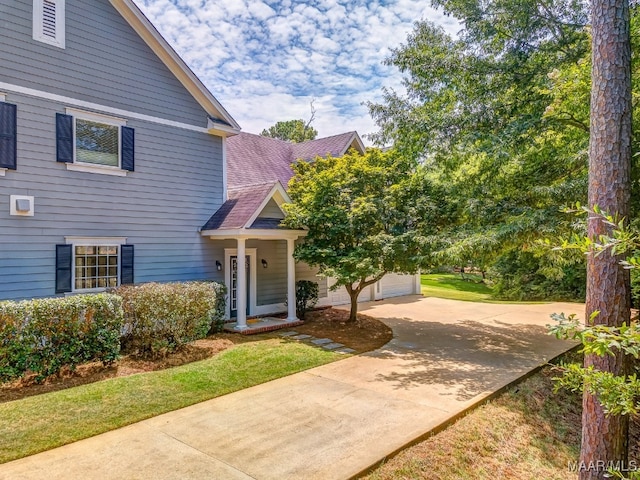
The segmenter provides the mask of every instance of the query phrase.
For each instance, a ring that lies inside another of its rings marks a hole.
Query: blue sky
[[[390,50],[404,43],[416,20],[427,19],[439,24],[453,35],[461,28],[454,20],[431,8],[426,0],[312,0],[305,2],[286,0],[135,0],[137,4],[246,132],[257,133],[279,121],[300,118],[307,120],[310,115],[310,102],[314,98],[315,116],[314,126],[322,137],[356,129],[362,136],[376,129],[363,102],[380,100],[382,86],[400,88],[400,73],[393,68],[382,65]]]

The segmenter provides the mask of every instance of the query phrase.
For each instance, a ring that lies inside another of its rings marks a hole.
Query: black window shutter
[[[134,152],[135,154],[134,142],[135,132],[133,128],[122,126],[121,129],[121,157],[122,163],[121,167],[123,170],[134,171]]]
[[[121,245],[121,250],[120,257],[121,262],[120,269],[120,283],[124,285],[125,284],[134,284],[134,245]]]
[[[73,142],[73,116],[57,113],[56,116],[56,156],[58,162],[71,163],[73,162],[74,147]]]
[[[0,102],[0,168],[16,170],[17,162],[16,142],[17,134],[16,118],[17,114],[17,109],[16,105]]]
[[[63,245],[56,245],[56,282],[55,293],[63,293],[72,291],[72,245],[61,244]]]

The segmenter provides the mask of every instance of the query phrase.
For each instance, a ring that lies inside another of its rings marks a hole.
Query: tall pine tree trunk
[[[589,159],[589,206],[597,206],[609,213],[627,217],[629,213],[631,140],[631,92],[629,20],[629,0],[591,0],[592,47],[592,81]],[[626,462],[628,447],[628,416],[606,416],[597,398],[585,391],[583,398],[581,465],[580,479],[603,479],[609,462]],[[600,311],[594,323],[617,326],[629,321],[630,296],[629,275],[619,264],[620,259],[606,252],[598,256],[588,255],[587,266],[586,322],[594,311]],[[626,372],[626,362],[621,354],[614,357],[586,355],[585,366],[593,366],[597,369],[618,374]],[[588,223],[588,236],[594,238],[611,231],[600,218],[592,217]]]

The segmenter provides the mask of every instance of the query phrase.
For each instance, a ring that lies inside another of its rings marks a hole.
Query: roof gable
[[[109,0],[113,6],[131,26],[201,106],[209,116],[208,128],[211,133],[222,135],[234,134],[239,132],[240,126],[192,71],[135,4],[132,0]]]
[[[338,157],[343,155],[351,148],[355,148],[360,154],[364,153],[365,147],[356,131],[341,134],[292,145],[295,159],[311,160],[318,156],[323,157],[330,155],[334,157]]]
[[[269,184],[254,185],[232,189],[228,193],[228,200],[214,213],[201,230],[228,230],[233,229],[256,228],[253,224],[279,224],[284,215],[278,219],[270,214],[260,217],[267,207],[274,203],[279,207],[290,200],[280,182]]]

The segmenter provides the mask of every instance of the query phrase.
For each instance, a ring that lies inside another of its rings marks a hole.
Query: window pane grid
[[[118,246],[75,246],[75,290],[84,289],[115,287],[118,283]]]

